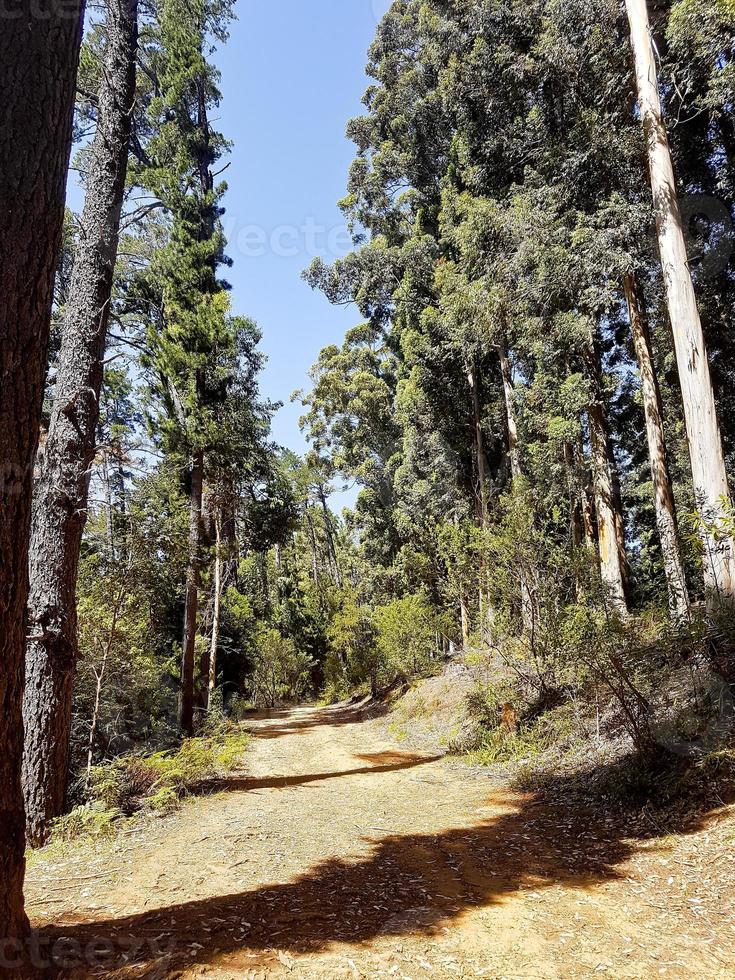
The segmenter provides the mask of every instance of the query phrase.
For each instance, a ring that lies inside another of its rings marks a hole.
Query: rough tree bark
[[[137,0],[112,0],[107,8],[106,41],[98,102],[97,129],[91,148],[87,185],[78,246],[75,253],[69,301],[64,317],[56,387],[48,435],[38,461],[29,557],[30,585],[28,608],[30,635],[26,658],[27,679],[24,702],[25,734],[24,785],[29,842],[41,845],[47,838],[52,820],[63,812],[66,796],[71,725],[72,690],[77,654],[76,587],[82,534],[86,522],[90,468],[94,455],[111,295],[125,185],[134,96],[137,37]]]
[[[24,849],[24,811],[21,779],[23,744],[22,701],[25,649],[25,615],[28,587],[27,565],[34,458],[38,441],[51,313],[54,273],[60,248],[76,79],[83,13],[81,5],[65,4],[40,12],[37,5],[27,0],[6,7],[0,34],[0,88],[4,94],[0,132],[0,420],[0,939],[18,942],[28,928],[23,906]],[[20,975],[21,967],[7,971],[7,976]]]
[[[661,260],[678,367],[690,454],[695,495],[699,511],[710,521],[717,522],[730,507],[731,501],[706,347],[686,249],[681,212],[667,133],[663,118],[646,0],[626,0],[637,82],[639,109],[647,141],[649,167]],[[717,536],[705,527],[702,532],[705,555],[705,583],[710,595],[735,599],[735,567],[732,539],[717,540]]]
[[[665,570],[671,614],[676,621],[688,620],[690,610],[688,589],[680,550],[676,508],[668,465],[663,424],[663,412],[660,391],[653,361],[648,323],[643,307],[637,278],[632,272],[624,276],[624,288],[641,380],[641,390],[645,416],[650,465],[653,485],[656,517]]]

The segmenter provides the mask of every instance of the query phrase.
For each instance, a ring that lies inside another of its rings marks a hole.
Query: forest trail
[[[606,974],[613,977],[734,977],[733,815],[723,810],[682,829],[681,836],[662,837],[650,816],[618,827],[611,816],[539,802],[509,790],[461,763],[407,751],[388,741],[380,722],[362,720],[348,709],[300,709],[252,723],[254,739],[246,758],[247,772],[230,777],[219,794],[195,800],[172,817],[146,824],[80,860],[79,852],[33,861],[27,887],[30,912],[47,943],[64,936],[71,950],[85,950],[83,968],[72,959],[64,975],[132,977],[372,977],[419,978],[442,977],[553,978]],[[87,951],[102,939],[96,966]],[[123,967],[122,954],[136,961]]]

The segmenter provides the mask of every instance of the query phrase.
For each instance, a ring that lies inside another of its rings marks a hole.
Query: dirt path
[[[734,977],[733,816],[724,810],[684,829],[681,837],[662,839],[650,819],[620,828],[607,815],[549,806],[512,794],[461,764],[404,751],[385,741],[376,722],[362,723],[348,712],[301,709],[256,724],[246,773],[231,778],[221,794],[194,801],[171,818],[149,824],[101,851],[33,863],[28,894],[45,949],[55,942],[55,962],[68,953],[66,974],[74,976],[359,978],[486,977],[491,978],[584,977],[599,973],[615,977]]]

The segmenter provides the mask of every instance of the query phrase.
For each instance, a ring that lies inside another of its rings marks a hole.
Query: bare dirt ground
[[[34,860],[27,894],[43,952],[51,947],[66,976],[169,977],[429,978],[434,977],[542,978],[573,977],[735,977],[735,813],[725,808],[689,819],[665,836],[652,814],[628,819],[559,802],[550,805],[516,793],[460,763],[405,751],[386,741],[378,722],[361,722],[350,710],[297,709],[253,724],[255,738],[245,760],[246,771],[229,779],[218,794],[192,801],[179,813],[125,832],[115,844]]]

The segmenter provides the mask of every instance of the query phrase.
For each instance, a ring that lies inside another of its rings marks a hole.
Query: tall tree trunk
[[[88,742],[87,759],[86,778],[85,782],[87,791],[90,789],[94,757],[94,750],[99,722],[101,703],[101,699],[107,664],[107,658],[108,654],[105,650],[99,669],[94,668],[95,678],[95,698],[92,716],[90,723],[90,732]]]
[[[63,16],[44,16],[30,0],[7,7],[0,31],[0,88],[3,94],[3,123],[0,134],[0,402],[0,939],[18,940],[29,928],[23,906],[25,823],[22,787],[23,730],[22,713],[28,584],[28,558],[34,457],[38,442],[52,304],[54,274],[60,248],[79,49],[83,16],[82,6],[66,5]],[[20,975],[13,967],[5,975]]]
[[[114,453],[115,459],[115,464],[111,482],[114,482],[116,507],[119,518],[120,531],[119,536],[119,559],[126,564],[129,556],[128,548],[127,494],[122,452],[122,446],[117,446]]]
[[[601,578],[607,588],[613,605],[622,616],[628,614],[625,586],[625,557],[620,546],[620,530],[622,526],[622,516],[619,510],[615,485],[615,463],[611,450],[601,380],[599,353],[596,342],[593,337],[588,348],[588,370],[592,396],[588,408],[593,484],[597,518]]]
[[[470,634],[470,619],[466,596],[463,589],[460,595],[460,609],[461,629],[463,650],[469,648]]]
[[[319,568],[317,542],[314,526],[311,515],[311,510],[307,501],[305,512],[309,533],[312,559],[312,577],[315,584],[318,584],[319,578]]]
[[[578,479],[574,448],[572,442],[564,441],[564,457],[569,503],[569,535],[572,546],[575,550],[581,547],[584,541],[585,533],[584,528],[582,494]]]
[[[523,475],[520,461],[518,432],[513,395],[513,384],[511,367],[505,342],[501,342],[498,349],[503,384],[508,440],[508,449],[511,468],[511,476],[513,481],[519,480]],[[528,578],[523,569],[518,569],[521,599],[521,610],[524,630],[527,634],[532,630],[534,620],[533,597]]]
[[[508,439],[509,456],[511,467],[511,475],[514,480],[522,476],[518,443],[518,431],[513,400],[513,386],[511,369],[505,344],[501,343],[499,347],[499,354],[504,393]]]
[[[237,504],[236,495],[230,475],[226,473],[222,476],[224,481],[221,508],[222,525],[221,529],[223,553],[222,582],[223,589],[233,584],[238,589],[238,559],[239,555],[237,533]]]
[[[193,454],[190,470],[190,478],[188,560],[185,599],[184,622],[180,679],[181,687],[179,705],[179,728],[183,734],[192,735],[194,728],[194,674],[200,577],[200,556],[203,486],[204,456],[203,451],[199,450]]]
[[[214,515],[215,535],[214,587],[212,632],[211,637],[209,663],[208,692],[207,706],[208,710],[212,710],[212,699],[216,688],[217,666],[217,654],[219,642],[221,614],[222,576],[222,519],[221,504],[217,502]]]
[[[476,495],[477,517],[479,526],[483,528],[487,526],[489,511],[486,463],[480,392],[479,371],[474,360],[466,369],[466,373],[471,395],[473,438],[473,454],[476,465],[477,488]],[[490,592],[485,559],[481,556],[479,572],[478,604],[480,627],[482,634],[490,632],[495,616],[490,597]]]
[[[114,505],[109,460],[109,455],[106,450],[103,455],[101,468],[105,499],[105,526],[107,541],[108,552],[110,561],[114,561],[116,554],[114,526]]]
[[[329,554],[331,562],[334,568],[335,584],[338,588],[342,588],[342,576],[335,543],[335,537],[333,524],[323,484],[319,483],[317,489],[322,508]]]
[[[484,436],[482,425],[482,417],[478,373],[476,365],[474,363],[467,368],[467,377],[471,395],[472,409],[473,441],[473,454],[476,462],[477,496],[478,522],[482,527],[486,526],[488,514],[487,479],[485,459]]]
[[[599,556],[598,547],[597,516],[595,512],[595,495],[591,467],[588,463],[585,451],[583,438],[580,436],[576,452],[579,469],[582,475],[583,481],[581,488],[581,500],[585,545]]]
[[[583,473],[586,477],[586,468],[582,465],[585,460],[579,460],[574,444],[569,441],[564,441],[564,456],[567,479],[569,506],[569,533],[572,549],[576,553],[584,546],[590,555],[597,555],[592,533],[591,509],[586,484],[583,480]],[[586,593],[585,577],[578,568],[575,578],[575,588],[577,599],[582,602]]]
[[[678,523],[671,479],[668,466],[663,425],[663,412],[659,386],[654,367],[648,325],[641,298],[637,277],[631,272],[624,277],[624,287],[634,343],[641,379],[641,389],[646,421],[646,428],[657,524],[662,552],[667,584],[670,608],[673,618],[678,621],[686,620],[689,615],[689,596],[679,544]]]
[[[731,500],[705,342],[688,260],[673,165],[663,118],[646,0],[626,0],[637,81],[639,109],[647,140],[649,165],[661,260],[680,380],[697,507],[709,523],[719,521],[729,509]],[[707,526],[702,532],[705,555],[705,584],[711,597],[735,598],[735,568],[732,539],[720,540]]]
[[[128,586],[127,580],[124,580],[118,592],[113,606],[111,623],[99,668],[92,667],[95,678],[95,701],[90,726],[90,734],[88,744],[88,749],[86,779],[86,785],[89,789],[94,756],[94,750],[99,724],[102,691],[108,663],[117,634],[117,626]]]
[[[64,317],[55,394],[48,435],[39,458],[39,470],[34,493],[33,520],[29,554],[30,586],[28,609],[30,634],[26,657],[24,786],[29,840],[35,845],[46,841],[52,820],[63,812],[67,788],[73,681],[77,656],[76,587],[81,540],[86,521],[90,469],[94,454],[110,302],[125,184],[135,85],[135,65],[137,42],[137,0],[111,0],[106,18],[107,37],[99,97],[97,129],[92,146],[87,188],[66,313]]]
[[[191,479],[188,560],[185,599],[185,609],[180,678],[181,686],[179,709],[179,728],[184,735],[192,735],[194,728],[195,685],[195,662],[201,570],[202,516],[204,469],[204,449],[193,451],[190,468]],[[204,77],[200,72],[194,80],[197,99],[197,167],[202,202],[206,201],[213,189],[214,181],[211,169],[211,134],[208,120]],[[217,216],[214,208],[208,204],[200,203],[198,239],[203,242],[211,241],[215,233]],[[205,384],[205,371],[199,368],[196,373],[197,406],[200,410],[204,402]],[[217,257],[211,256],[211,271],[216,276]]]

